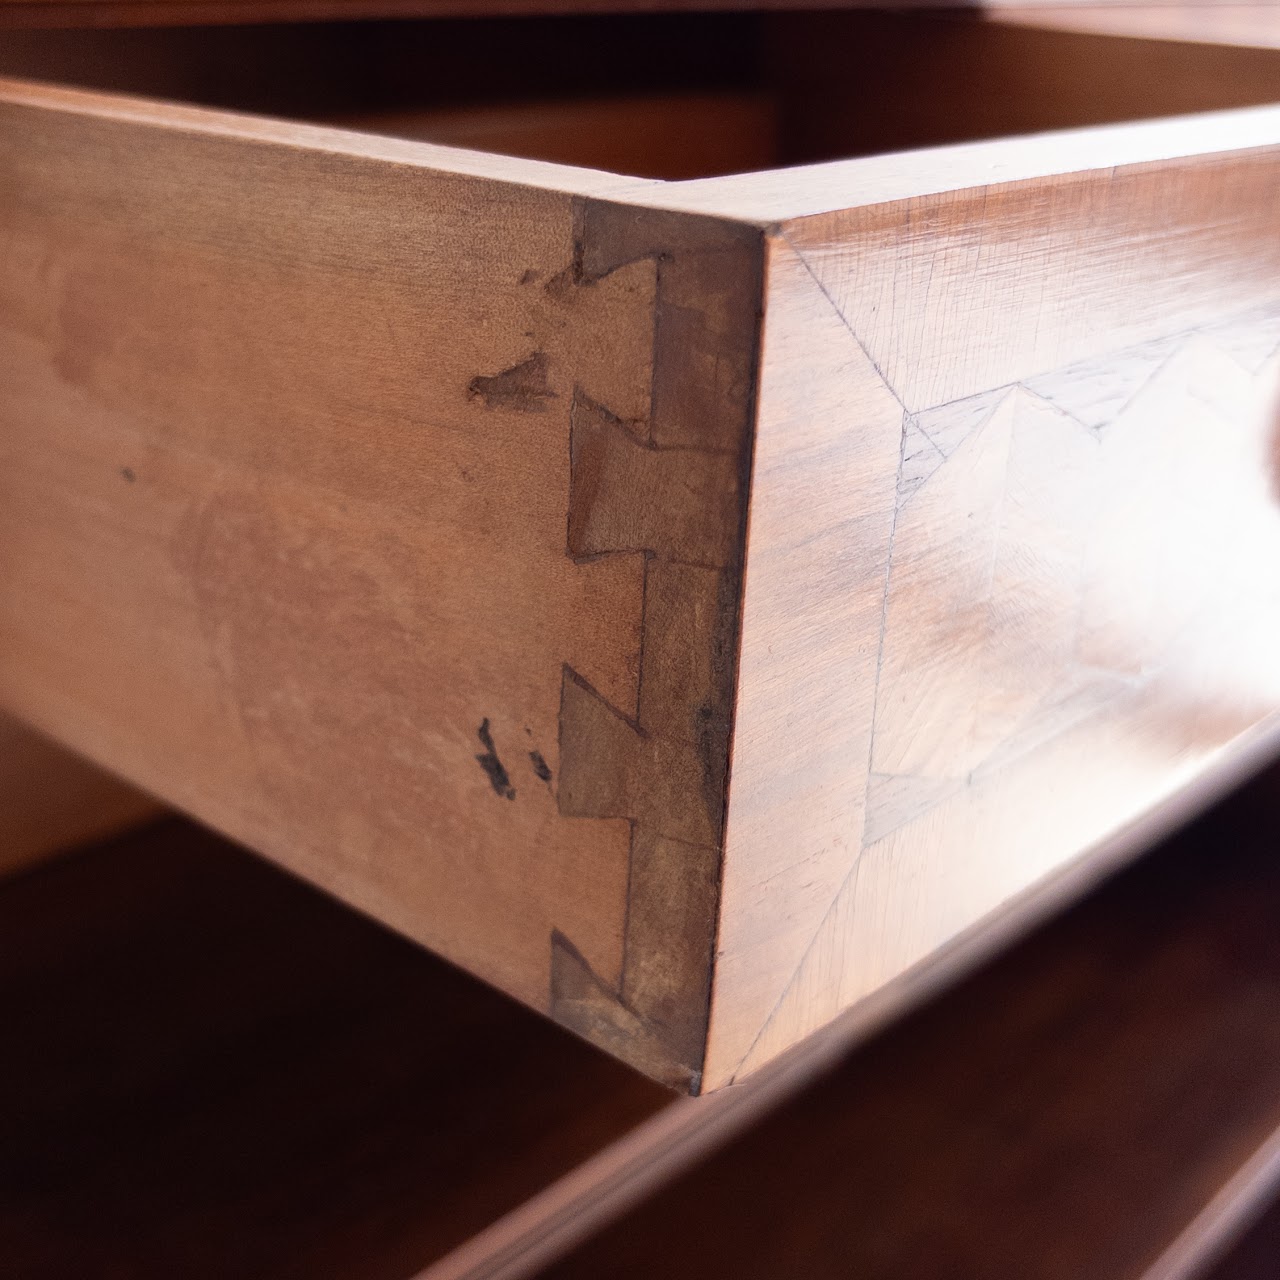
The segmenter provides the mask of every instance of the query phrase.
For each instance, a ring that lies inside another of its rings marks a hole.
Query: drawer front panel
[[[709,1072],[719,1080],[750,1070],[918,964],[1142,815],[1268,725],[1280,704],[1280,439],[1280,158],[1265,148],[963,190],[801,219],[784,226],[771,251],[717,1002]],[[795,887],[786,913],[775,910],[781,846]]]

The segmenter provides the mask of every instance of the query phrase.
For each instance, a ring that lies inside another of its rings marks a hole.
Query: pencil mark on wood
[[[905,502],[921,487],[945,460],[945,456],[935,442],[926,435],[915,416],[907,417],[903,447],[903,454],[897,482],[898,503]]]
[[[1023,384],[1028,390],[1060,408],[1090,430],[1100,432],[1119,417],[1176,351],[1181,341],[1180,337],[1160,339],[1128,349],[1123,353],[1109,352],[1097,358],[1025,379]]]
[[[1205,330],[1205,336],[1214,342],[1251,375],[1258,375],[1280,352],[1280,312],[1261,310],[1249,316],[1247,324],[1232,323],[1212,326]]]
[[[963,780],[1054,692],[1071,657],[1071,627],[1080,590],[1098,449],[1096,440],[1078,423],[1022,389],[1002,393],[988,413],[989,397],[960,402],[955,412],[963,428],[954,430],[942,406],[930,413],[943,439],[960,441],[920,485],[911,504],[895,525],[887,580],[883,660],[878,674],[871,774],[917,780],[921,799],[946,795],[948,782]]]
[[[500,796],[509,800],[514,800],[517,794],[511,784],[509,775],[498,756],[490,728],[490,721],[486,717],[480,725],[477,735],[485,751],[474,757],[484,771],[495,793]]]
[[[963,786],[964,780],[945,778],[922,778],[905,775],[880,774],[872,772],[869,778],[866,815],[863,836],[864,845],[871,845],[906,823],[915,819]]]
[[[1140,696],[1150,719],[1169,696],[1216,699],[1193,713],[1211,742],[1233,735],[1265,709],[1252,704],[1236,725],[1217,703],[1235,684],[1258,693],[1260,670],[1242,680],[1222,667],[1212,676],[1202,654],[1238,648],[1243,662],[1259,634],[1280,638],[1280,594],[1235,565],[1240,545],[1280,547],[1280,520],[1274,510],[1218,511],[1214,495],[1231,494],[1248,506],[1248,469],[1269,465],[1280,428],[1274,394],[1280,371],[1271,317],[1256,314],[1208,329],[1195,329],[907,415],[884,597],[883,658],[876,674],[872,755],[861,840],[831,904],[738,1070],[793,1018],[832,969],[866,954],[854,942],[859,877],[966,819],[972,800],[1064,738]],[[1172,494],[1195,500],[1182,530],[1161,524]],[[1169,713],[1185,735],[1190,707]]]
[[[1275,343],[1276,317],[1261,312],[1232,323],[1172,335],[924,411],[914,421],[929,424],[928,440],[910,434],[899,492],[903,499],[947,480],[946,466],[964,464],[959,479],[971,489],[978,471],[973,442],[1001,424],[1000,451],[1008,458],[991,496],[993,515],[983,522],[994,538],[983,590],[954,601],[946,613],[957,634],[924,647],[947,660],[909,661],[911,686],[930,683],[929,671],[940,664],[950,674],[928,698],[936,711],[947,689],[1003,689],[1003,700],[985,699],[984,716],[996,719],[976,740],[928,748],[944,724],[954,728],[965,716],[920,717],[901,691],[877,676],[877,716],[888,706],[912,729],[900,748],[916,755],[928,750],[945,769],[941,774],[873,770],[864,843],[869,845],[942,802],[958,787],[1008,765],[1133,690],[1135,678],[1147,682],[1160,671],[1158,628],[1145,641],[1147,656],[1134,673],[1111,667],[1095,649],[1097,604],[1090,608],[1085,583],[1099,581],[1099,569],[1085,565],[1090,526],[1118,501],[1117,529],[1133,525],[1126,515],[1137,496],[1128,488],[1112,492],[1107,478],[1120,465],[1111,454],[1136,446],[1106,443],[1108,431],[1140,431],[1139,420],[1151,418],[1150,430],[1164,433],[1164,416],[1150,417],[1142,403],[1148,392],[1157,403],[1163,380],[1216,415],[1232,416],[1233,405],[1197,393],[1194,370],[1219,351],[1258,378]],[[939,538],[937,520],[930,518],[918,539],[892,556],[886,600],[917,588],[898,579],[935,559],[937,584],[957,582],[956,538]],[[964,679],[949,668],[965,651],[964,635],[988,645],[999,668]],[[1019,598],[1032,607],[1012,611],[994,576],[1003,560],[1016,567]],[[921,620],[915,605],[911,620],[894,643],[919,645]],[[1022,699],[1008,679],[1012,672],[1044,676]],[[1001,514],[1012,490],[1016,509],[1029,517],[1010,530]],[[987,625],[974,629],[963,620],[993,590],[985,610]],[[1066,528],[1061,497],[1055,478],[1069,484],[1073,512]],[[1032,648],[1011,662],[1010,651],[1023,649],[1009,628],[1021,629]],[[1070,443],[1073,430],[1102,443],[1089,448]],[[1148,445],[1153,465],[1160,459],[1160,441],[1153,436]],[[1104,615],[1113,621],[1127,612],[1115,604]],[[934,502],[947,510],[958,505],[944,495]],[[1045,413],[1061,415],[1060,427]],[[1053,586],[1053,602],[1042,594]]]
[[[859,334],[803,251],[784,234],[781,238],[787,243],[816,286],[826,299],[884,386],[898,403],[905,413],[910,411],[902,397],[889,378],[882,365]]]
[[[917,427],[934,446],[943,460],[949,459],[971,434],[982,426],[1013,388],[1009,385],[1003,385],[946,404],[930,407],[913,415]]]

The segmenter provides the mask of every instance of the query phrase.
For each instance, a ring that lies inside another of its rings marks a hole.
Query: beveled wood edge
[[[1157,0],[1124,3],[1119,0],[1071,0],[1065,3],[1044,0],[1035,4],[991,3],[983,9],[983,16],[993,22],[1050,31],[1102,35],[1118,38],[1141,38],[1184,43],[1222,45],[1240,48],[1280,48],[1280,7],[1271,0],[1254,0],[1250,3],[1237,3],[1233,0],[1199,0],[1195,3],[1170,3]]]
[[[845,209],[886,204],[926,196],[1146,164],[1241,153],[1280,146],[1280,104],[1049,132],[711,178],[667,182],[279,119],[259,114],[223,111],[130,95],[99,92],[0,77],[0,102],[89,115],[143,125],[367,158],[450,174],[473,176],[649,208],[766,228]]]
[[[722,1092],[703,1098],[680,1098],[628,1134],[487,1227],[458,1248],[417,1274],[413,1280],[508,1280],[527,1275],[556,1258],[600,1226],[618,1217],[628,1206],[691,1163],[723,1131],[726,1137],[738,1130],[724,1127],[733,1110],[730,1093]]]
[[[654,182],[595,170],[287,120],[254,113],[219,110],[137,95],[96,91],[0,76],[0,104],[67,113],[140,126],[361,158],[453,175],[474,177],[576,195],[602,197],[628,194]]]
[[[1268,1136],[1241,1168],[1236,1171],[1151,1266],[1142,1273],[1140,1280],[1192,1280],[1221,1259],[1235,1242],[1264,1214],[1280,1187],[1280,1129]]]
[[[849,209],[891,204],[916,198],[1147,165],[1261,151],[1280,145],[1280,106],[1276,104],[1023,135],[774,170],[662,184],[624,194],[632,203],[657,204],[684,212],[698,212],[772,227]]]
[[[417,1275],[413,1280],[523,1280],[621,1216],[634,1204],[734,1137],[834,1065],[857,1044],[971,972],[1017,938],[1077,900],[1138,855],[1157,844],[1280,757],[1280,716],[1278,712],[1245,733],[1188,785],[1070,863],[1023,892],[747,1078],[701,1097],[680,1099]],[[1200,1211],[1141,1280],[1182,1280],[1218,1254],[1251,1221],[1280,1182],[1280,1136],[1274,1134]]]

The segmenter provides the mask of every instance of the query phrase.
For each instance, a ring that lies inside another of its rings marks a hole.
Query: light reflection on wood
[[[1108,192],[1083,179],[1020,203],[1015,187],[912,204],[895,242],[895,217],[854,210],[803,223],[775,250],[748,561],[744,645],[711,1073],[746,1074],[947,945],[1189,783],[1280,709],[1280,502],[1277,498],[1280,312],[1261,264],[1276,256],[1275,233],[1255,217],[1262,167],[1243,163],[1237,181],[1165,180],[1131,170]],[[756,866],[786,846],[795,890],[784,908]],[[791,698],[771,702],[769,673],[781,661],[791,666]],[[817,343],[824,303],[845,329]],[[891,491],[884,454],[893,440],[900,451]],[[751,1028],[742,1013],[754,1000],[764,1021]]]

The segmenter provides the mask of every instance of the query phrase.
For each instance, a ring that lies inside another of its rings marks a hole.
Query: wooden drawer
[[[23,1280],[77,1280],[86,1274],[200,1280],[515,1280],[532,1274],[741,1280],[782,1275],[892,1277],[951,1273],[993,1280],[1167,1280],[1198,1275],[1274,1187],[1280,1134],[1280,953],[1273,924],[1280,897],[1273,831],[1278,775],[1274,772],[937,1001],[858,1048],[826,1035],[742,1085],[704,1098],[679,1098],[455,969],[190,823],[172,818],[0,882],[0,1014],[8,1036],[0,1070],[7,1105],[0,1120],[0,1261]]]
[[[741,1078],[841,1014],[868,1021],[1114,862],[1269,743],[1280,685],[1275,383],[1280,332],[1280,107],[1256,109],[669,183],[134,97],[7,80],[0,95],[0,705],[677,1087],[698,1092]],[[1168,75],[1208,51],[959,24],[757,22],[757,70],[720,92],[771,105],[779,161],[866,149],[878,118],[894,144],[1097,118],[1092,66],[1106,45],[1112,116],[1280,96],[1280,59],[1267,50],[1216,50],[1213,77]],[[287,93],[300,116],[388,109],[247,56],[233,65],[268,69],[247,89],[193,36],[133,46],[119,33],[121,80],[219,100]],[[988,75],[921,113],[909,69],[951,50]],[[31,39],[7,64],[109,81],[101,49]],[[839,37],[865,61],[866,80],[817,52]],[[1028,58],[1060,87],[1049,99],[1026,90]],[[615,79],[635,100],[645,67],[623,60]]]

